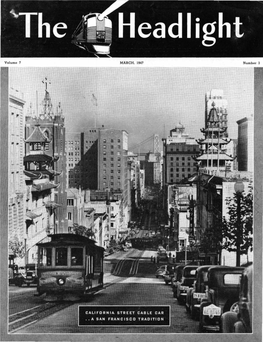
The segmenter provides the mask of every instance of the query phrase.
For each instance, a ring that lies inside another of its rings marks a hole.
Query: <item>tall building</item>
[[[121,206],[122,210],[121,214],[120,225],[123,228],[127,227],[129,220],[130,222],[131,209],[131,205],[130,201],[131,197],[130,192],[130,185],[128,163],[128,134],[125,130],[107,129],[103,128],[99,130],[98,147],[98,190],[104,190],[109,189],[112,191],[122,191],[122,199]]]
[[[205,95],[205,127],[207,127],[209,119],[210,112],[212,108],[215,108],[218,116],[220,117],[220,124],[221,128],[225,128],[224,133],[223,132],[224,137],[228,137],[228,114],[227,107],[228,103],[223,94],[223,90],[219,89],[211,89],[213,90],[207,92]]]
[[[195,139],[189,136],[189,134],[185,133],[185,127],[179,123],[175,128],[170,131],[170,136],[163,140],[163,175],[164,179],[162,183],[167,184],[180,183],[183,179],[188,178],[194,173],[196,172],[196,163],[193,157],[199,153],[199,146]]]
[[[213,101],[208,117],[206,119],[206,127],[200,130],[204,134],[204,138],[197,141],[200,146],[200,155],[195,158],[198,163],[200,168],[206,172],[211,173],[225,173],[229,171],[233,170],[233,164],[234,156],[227,154],[227,146],[230,142],[230,139],[227,139],[226,135],[227,128],[225,125],[225,121],[221,122],[222,116],[217,109],[216,105]]]
[[[254,123],[253,116],[249,116],[237,121],[238,127],[238,143],[237,152],[238,170],[241,171],[249,171],[253,172],[254,170]]]
[[[76,188],[80,187],[81,183],[81,137],[80,133],[68,133],[67,131],[66,135],[65,148],[66,153],[67,169],[67,188]]]
[[[45,154],[52,157],[54,161],[53,167],[54,171],[55,182],[61,184],[55,191],[55,202],[60,205],[57,209],[55,227],[55,233],[65,233],[68,231],[67,216],[67,201],[66,184],[67,180],[66,169],[65,135],[64,118],[60,102],[55,110],[53,107],[50,94],[47,89],[47,81],[45,78],[45,93],[43,101],[42,100],[40,111],[37,107],[37,114],[30,113],[26,117],[25,126],[25,138],[27,139],[32,133],[36,124],[39,125],[41,131],[50,141],[45,144]],[[29,153],[29,145],[26,148],[26,153]]]
[[[9,241],[13,241],[15,238],[24,243],[25,224],[25,190],[26,192],[23,169],[24,170],[23,162],[24,152],[24,115],[23,113],[25,101],[23,99],[23,94],[10,88],[9,95],[8,134],[8,180],[9,178],[8,187],[8,227]]]
[[[82,187],[85,189],[95,190],[99,189],[98,184],[99,175],[98,174],[98,170],[99,156],[100,152],[98,148],[98,143],[100,128],[91,128],[86,131],[81,133],[81,178],[82,176],[81,183]]]

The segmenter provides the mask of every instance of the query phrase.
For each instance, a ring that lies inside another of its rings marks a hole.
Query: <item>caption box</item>
[[[151,326],[170,326],[170,306],[137,306],[133,305],[129,306],[113,306],[79,306],[79,326],[85,326],[89,325],[96,326],[107,326],[126,325]]]

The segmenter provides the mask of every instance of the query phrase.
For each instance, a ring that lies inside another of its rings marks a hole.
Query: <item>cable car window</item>
[[[83,249],[81,248],[71,248],[71,266],[75,266],[74,265],[78,266],[82,266],[83,264]]]
[[[40,248],[40,258],[39,256],[40,261],[40,265],[43,266],[51,266],[52,264],[52,248]]]
[[[67,248],[56,248],[56,266],[67,266]]]

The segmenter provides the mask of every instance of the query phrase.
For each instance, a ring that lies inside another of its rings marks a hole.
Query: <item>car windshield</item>
[[[189,277],[194,278],[196,274],[196,269],[189,268],[185,268],[184,271],[184,277]]]
[[[193,279],[189,278],[185,278],[182,283],[183,286],[192,286],[194,281],[194,277]]]

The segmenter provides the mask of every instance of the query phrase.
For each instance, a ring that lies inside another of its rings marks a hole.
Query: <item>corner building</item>
[[[180,123],[173,128],[170,132],[170,136],[163,140],[163,149],[164,171],[163,175],[164,177],[163,184],[172,184],[181,182],[183,179],[188,178],[196,172],[196,163],[193,157],[199,153],[199,146],[195,139],[189,136],[189,134],[185,133],[185,127]]]

